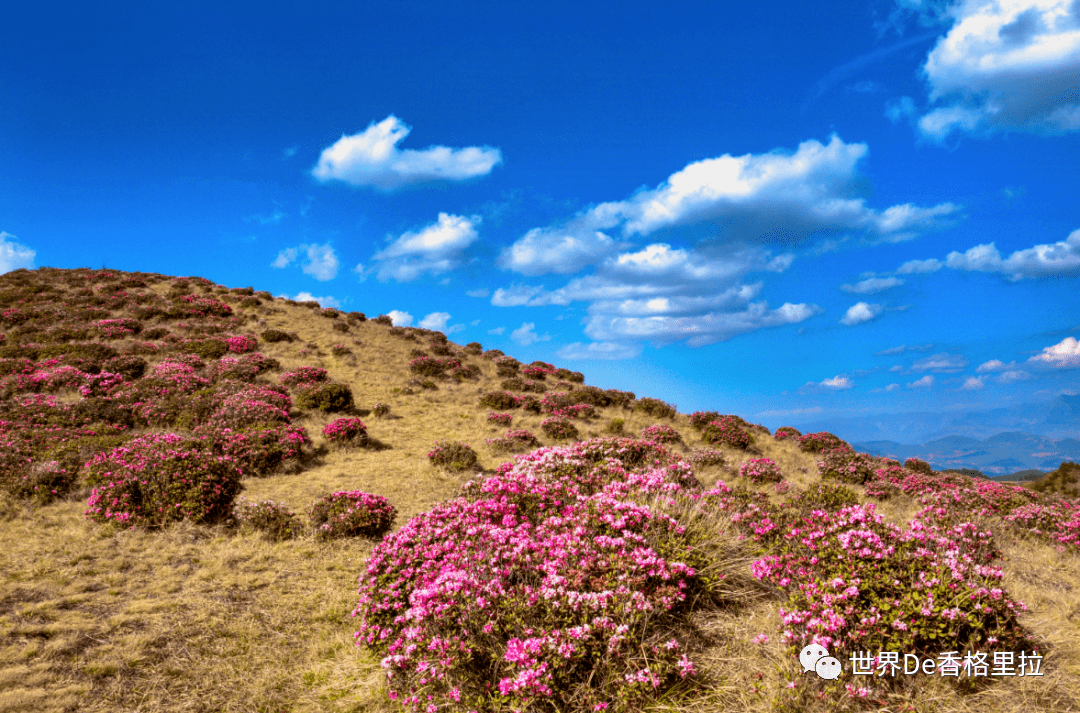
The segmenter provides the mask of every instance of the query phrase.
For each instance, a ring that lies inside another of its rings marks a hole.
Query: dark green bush
[[[635,406],[635,411],[641,411],[655,418],[673,418],[677,412],[675,406],[654,398],[641,398]]]
[[[145,359],[135,356],[119,356],[106,360],[102,365],[102,370],[108,372],[120,374],[130,381],[141,378],[147,369],[148,364]]]
[[[480,406],[496,410],[504,410],[518,408],[518,403],[514,396],[506,391],[501,392],[490,392],[481,396],[480,401]]]
[[[337,332],[346,333],[350,331],[350,325],[345,321],[337,321],[332,324],[332,329]]]
[[[291,342],[294,340],[289,333],[276,329],[270,329],[262,332],[259,336],[266,342]]]
[[[433,465],[456,471],[462,471],[475,468],[478,461],[476,453],[468,444],[461,442],[449,442],[437,441],[434,448],[428,455],[429,460]]]
[[[478,342],[472,342],[465,345],[464,350],[467,354],[476,355],[482,354],[483,350],[482,345]]]
[[[283,505],[269,500],[255,503],[242,500],[233,508],[233,515],[238,525],[259,531],[268,539],[274,541],[280,541],[294,538],[302,534],[304,527],[302,522],[298,516]]]
[[[178,353],[185,354],[195,354],[205,359],[218,359],[228,353],[228,345],[224,340],[213,338],[193,340],[178,343],[175,348]]]
[[[314,384],[301,391],[296,400],[297,407],[303,409],[317,409],[331,413],[351,410],[353,406],[353,395],[350,387],[346,384],[330,382]]]
[[[572,371],[564,368],[560,368],[555,371],[555,378],[574,383],[584,383],[584,373]]]

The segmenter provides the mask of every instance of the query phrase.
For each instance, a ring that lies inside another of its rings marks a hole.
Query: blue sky
[[[4,51],[0,73],[0,269],[89,266],[203,276],[225,285],[257,287],[445,331],[454,339],[582,370],[590,382],[667,399],[684,411],[715,408],[770,425],[834,425],[841,436],[868,437],[853,424],[875,422],[882,434],[917,414],[1002,413],[984,427],[1004,430],[1023,411],[1078,391],[1080,355],[1080,0],[831,3],[440,3],[407,1],[391,3],[186,3],[167,8],[132,2],[13,7],[0,30]]]

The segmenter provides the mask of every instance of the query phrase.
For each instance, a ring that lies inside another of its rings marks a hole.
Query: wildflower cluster
[[[693,536],[661,507],[641,505],[635,496],[652,496],[691,503],[697,484],[686,464],[672,459],[657,445],[621,439],[599,439],[561,448],[544,448],[502,465],[494,475],[468,483],[461,496],[417,517],[377,545],[360,580],[357,642],[383,653],[392,697],[409,709],[490,710],[497,706],[517,710],[580,710],[634,711],[677,681],[694,675],[694,666],[673,632],[689,604],[708,591],[711,582],[698,574]]]
[[[133,319],[124,318],[122,319],[105,319],[96,321],[94,326],[99,337],[106,339],[119,339],[137,334],[142,329],[142,325],[138,321]]]
[[[774,438],[778,440],[785,440],[798,439],[802,437],[801,432],[794,428],[789,426],[782,426],[775,431]]]
[[[422,376],[435,377],[444,375],[447,371],[456,367],[460,367],[460,362],[452,358],[441,359],[436,357],[424,356],[412,360],[409,365],[411,371]]]
[[[229,352],[238,353],[245,353],[252,352],[257,348],[258,344],[257,339],[251,335],[235,335],[224,339]]]
[[[356,443],[361,443],[367,440],[367,428],[359,418],[346,417],[337,419],[324,427],[322,431],[323,436],[331,443],[342,445]]]
[[[512,421],[512,415],[507,413],[489,412],[487,415],[488,422],[509,427]]]
[[[715,466],[726,468],[731,466],[730,460],[724,452],[711,449],[693,449],[687,457],[687,460],[696,467]]]
[[[284,505],[270,500],[258,502],[250,502],[241,498],[234,508],[232,514],[239,526],[261,531],[268,539],[277,541],[295,538],[303,532],[303,525],[299,517]]]
[[[760,458],[758,459],[751,459],[742,463],[739,468],[739,475],[754,484],[769,483],[778,483],[783,480],[783,475],[779,467],[775,462],[768,458]]]
[[[297,387],[305,385],[319,383],[327,381],[328,377],[325,369],[313,367],[299,367],[298,369],[283,373],[279,377],[280,384],[290,387]]]
[[[558,440],[573,440],[577,438],[579,434],[575,426],[569,418],[562,416],[553,416],[544,420],[541,424],[541,429],[548,437]]]
[[[683,442],[681,434],[672,427],[662,424],[656,424],[643,429],[641,433],[641,439],[653,441],[666,444]]]
[[[555,373],[555,367],[549,364],[542,364],[538,365],[532,365],[526,366],[521,369],[521,373],[528,378],[542,381],[545,380],[546,376]]]
[[[702,437],[705,442],[715,445],[725,445],[732,448],[745,449],[751,445],[752,437],[733,417],[725,416],[717,420],[711,421],[702,428]]]
[[[529,450],[540,447],[540,443],[533,433],[526,430],[509,430],[502,436],[484,440],[495,452],[519,452]]]
[[[850,445],[836,436],[828,432],[818,432],[804,435],[799,438],[799,446],[802,451],[814,453],[837,449],[851,450]]]
[[[427,455],[429,462],[433,465],[456,471],[464,471],[474,468],[478,461],[476,453],[468,444],[461,442],[449,442],[437,441],[434,447]]]
[[[397,512],[386,498],[358,491],[342,491],[327,495],[315,502],[309,512],[310,523],[318,539],[331,539],[347,537],[362,537],[379,538],[392,527]]]

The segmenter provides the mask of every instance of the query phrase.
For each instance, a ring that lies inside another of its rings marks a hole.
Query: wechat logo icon
[[[830,656],[828,651],[822,646],[818,644],[810,644],[803,648],[799,655],[799,659],[804,671],[813,671],[821,678],[827,680],[836,680],[842,672],[842,663],[834,657]]]

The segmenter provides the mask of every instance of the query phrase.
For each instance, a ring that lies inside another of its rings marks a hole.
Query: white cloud
[[[498,288],[493,295],[491,301],[491,305],[503,307],[526,306],[540,306],[552,304],[569,304],[570,299],[562,297],[555,297],[553,293],[544,290],[543,286],[514,285],[509,288]]]
[[[394,326],[411,326],[414,319],[412,315],[406,312],[397,310],[393,310],[387,313],[387,314],[391,319]]]
[[[585,360],[589,359],[602,360],[611,360],[632,359],[640,355],[642,349],[640,345],[616,343],[612,342],[593,342],[586,344],[575,342],[564,347],[556,353],[559,358],[571,360]]]
[[[0,275],[21,268],[34,269],[34,259],[36,255],[35,251],[15,241],[16,236],[0,230]]]
[[[1080,368],[1080,341],[1072,337],[1067,337],[1057,344],[1043,348],[1041,354],[1032,357],[1027,361],[1039,363],[1058,368]]]
[[[954,373],[960,371],[968,365],[968,361],[961,355],[957,355],[945,353],[940,353],[917,361],[912,365],[911,369],[917,372]]]
[[[1080,229],[1074,231],[1063,241],[1051,244],[1042,244],[1012,253],[1007,259],[1003,259],[994,243],[975,246],[962,253],[953,251],[947,257],[945,263],[949,268],[1004,274],[1014,281],[1026,278],[1069,277],[1080,276]]]
[[[286,294],[284,297],[300,302],[309,301],[316,301],[324,308],[332,307],[338,309],[342,307],[341,302],[332,296],[314,296],[309,292],[303,291],[290,298]]]
[[[1022,370],[1009,370],[1000,374],[997,379],[1001,383],[1011,383],[1031,379],[1030,374]]]
[[[928,56],[923,70],[930,87],[929,101],[942,103],[917,122],[922,133],[932,140],[941,141],[957,130],[980,135],[1011,130],[1039,133],[1057,133],[1080,130],[1080,97],[1075,90],[1080,82],[1080,11],[1073,0],[970,0],[951,5],[947,13],[955,21],[947,35],[939,40]]]
[[[451,317],[450,313],[440,312],[434,312],[425,316],[418,324],[419,327],[433,330],[444,331],[448,322]]]
[[[488,334],[495,335],[502,335],[505,331],[505,327],[499,327],[489,330],[488,329]]]
[[[883,389],[887,392],[892,392],[900,389],[902,387],[897,383],[893,383],[888,385]]]
[[[535,331],[535,323],[524,323],[517,329],[511,332],[511,339],[524,347],[538,341],[546,341],[551,339],[550,334],[538,335]]]
[[[574,273],[609,256],[624,246],[591,225],[594,221],[588,216],[583,216],[557,228],[533,228],[501,253],[497,262],[499,267],[527,275],[537,275],[551,273],[565,274]]]
[[[867,277],[854,284],[847,284],[841,285],[840,289],[850,293],[859,294],[872,294],[886,290],[896,286],[904,284],[904,281],[895,277]]]
[[[985,377],[969,377],[964,382],[960,388],[964,390],[975,390],[983,388],[985,384]]]
[[[845,376],[838,375],[832,378],[828,378],[820,382],[820,386],[832,390],[847,390],[853,388],[854,382]]]
[[[910,389],[914,389],[929,388],[933,386],[935,382],[935,377],[928,374],[913,382],[908,383],[907,386]]]
[[[405,186],[441,181],[458,181],[488,174],[503,159],[498,149],[486,146],[455,149],[442,146],[433,146],[422,150],[400,149],[396,146],[411,132],[411,128],[392,115],[377,124],[373,122],[363,132],[350,136],[343,135],[337,142],[322,151],[318,163],[312,170],[312,176],[321,181],[339,180],[355,186],[369,186],[384,190],[391,190]]]
[[[846,326],[853,326],[871,320],[881,313],[884,308],[879,304],[869,304],[865,302],[858,302],[847,310],[846,315],[839,321]]]
[[[928,259],[926,260],[913,260],[906,262],[896,270],[896,274],[918,274],[935,272],[939,270],[943,267],[943,263],[936,259]]]
[[[642,189],[626,200],[600,204],[576,219],[594,229],[611,229],[621,224],[624,236],[647,235],[662,229],[708,222],[719,227],[725,241],[793,244],[818,234],[865,230],[879,240],[895,242],[912,238],[917,232],[940,226],[942,219],[960,208],[948,202],[928,209],[907,204],[894,206],[882,212],[869,208],[858,194],[856,165],[867,153],[867,144],[846,144],[834,134],[827,145],[811,139],[800,144],[795,152],[778,149],[764,154],[728,155],[694,162],[672,175],[656,189]]]
[[[875,353],[874,356],[898,355],[910,351],[924,352],[932,348],[933,344],[913,345],[905,345],[907,344],[887,349]]]
[[[1018,367],[1015,361],[1008,364],[996,359],[985,362],[978,367],[975,372],[980,373],[1004,371]]]
[[[334,250],[329,244],[321,245],[314,244],[310,245],[304,245],[294,248],[287,248],[279,252],[277,258],[271,263],[271,267],[279,269],[284,268],[297,261],[302,252],[306,255],[302,265],[302,271],[320,281],[327,281],[336,277],[339,266],[339,261],[335,254]]]
[[[466,291],[466,295],[470,297],[479,298],[486,298],[491,294],[489,289],[485,288],[481,288],[479,289]]]
[[[358,263],[352,270],[358,277],[360,282],[364,282],[367,277],[367,273],[364,267],[363,263]]]
[[[480,216],[465,217],[440,213],[437,221],[415,232],[406,232],[384,249],[376,253],[372,258],[379,263],[377,268],[378,278],[382,283],[392,278],[399,282],[408,282],[416,279],[425,273],[440,274],[454,269],[459,265],[463,251],[479,238],[475,227],[481,222]]]

